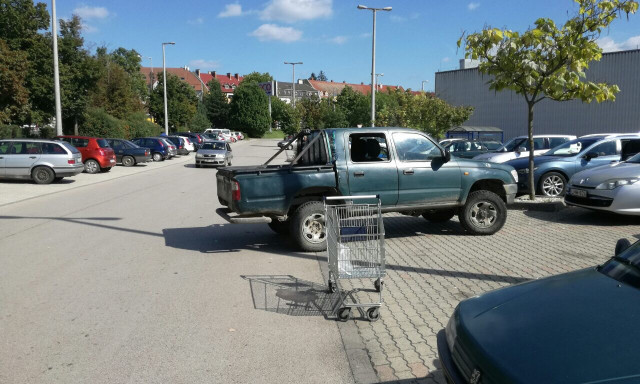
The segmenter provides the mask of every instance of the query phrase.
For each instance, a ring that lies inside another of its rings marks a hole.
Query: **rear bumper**
[[[217,214],[228,222],[234,224],[246,224],[265,223],[269,223],[273,220],[269,217],[257,215],[239,215],[234,213],[228,208],[225,207],[216,209]]]
[[[84,171],[84,166],[81,162],[76,165],[71,167],[54,167],[54,170],[56,177],[71,177],[81,173]]]
[[[147,156],[135,156],[135,160],[137,164],[138,163],[148,162],[152,161],[152,159],[151,155]]]
[[[518,184],[504,184],[504,188],[506,196],[506,202],[507,204],[511,204],[514,202],[516,194],[518,191]]]
[[[459,384],[466,384],[458,370],[455,366],[446,339],[445,331],[441,330],[437,335],[437,348],[440,361],[444,375],[448,383]]]
[[[105,157],[95,158],[95,159],[99,164],[101,168],[110,168],[116,165],[116,159],[115,155],[112,157]]]

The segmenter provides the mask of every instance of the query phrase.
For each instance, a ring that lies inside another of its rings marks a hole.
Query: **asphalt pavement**
[[[0,213],[0,383],[352,383],[354,378],[343,340],[345,332],[329,317],[334,297],[324,294],[318,256],[312,253],[296,253],[286,240],[272,233],[266,225],[229,225],[215,215],[217,200],[214,169],[195,169],[192,156],[130,169],[117,166],[109,174],[89,175],[44,189],[32,183],[0,182],[4,198]],[[246,141],[234,144],[234,165],[259,164],[275,152],[275,141]]]

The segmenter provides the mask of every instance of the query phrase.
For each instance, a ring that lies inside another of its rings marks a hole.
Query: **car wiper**
[[[611,259],[620,263],[626,266],[628,266],[640,273],[640,266],[637,265],[633,263],[629,260],[625,258],[623,258],[619,256],[613,256]]]

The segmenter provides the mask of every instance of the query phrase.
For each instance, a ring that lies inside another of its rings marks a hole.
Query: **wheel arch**
[[[504,188],[504,181],[499,179],[484,179],[475,181],[469,190],[467,196],[472,193],[481,190],[486,190],[497,194],[506,204],[507,200],[506,192]],[[466,203],[466,196],[465,201]]]
[[[310,188],[305,188],[298,191],[291,200],[289,206],[288,210],[289,214],[295,210],[299,206],[307,202],[312,201],[322,201],[323,197],[328,196],[337,196],[342,194],[334,187],[308,187]]]

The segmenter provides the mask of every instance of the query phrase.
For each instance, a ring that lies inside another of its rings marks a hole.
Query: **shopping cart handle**
[[[380,195],[358,195],[356,196],[325,196],[324,199],[325,201],[330,200],[347,200],[368,199],[380,199]]]

